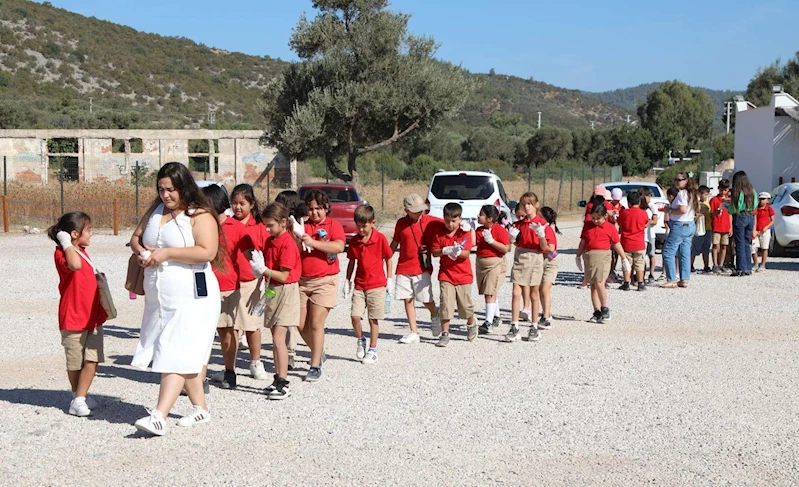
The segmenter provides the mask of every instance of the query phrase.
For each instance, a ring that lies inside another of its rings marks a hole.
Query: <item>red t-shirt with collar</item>
[[[622,209],[619,216],[618,221],[621,233],[620,240],[622,246],[625,252],[646,250],[645,233],[649,219],[646,211],[637,206],[627,209]]]
[[[548,244],[554,246],[553,251],[557,250],[558,246],[557,237],[555,233],[554,228],[550,225],[546,225],[545,230],[545,237]]]
[[[314,249],[311,253],[305,252],[301,252],[302,268],[302,278],[314,278],[335,275],[340,272],[339,258],[334,254],[329,258],[327,253]],[[306,234],[310,235],[315,240],[320,240],[319,230],[325,230],[327,233],[327,241],[339,241],[346,242],[346,237],[342,225],[337,221],[327,216],[322,222],[315,224],[308,222],[304,224]]]
[[[505,255],[505,253],[501,253],[493,246],[485,242],[483,235],[485,228],[482,226],[477,228],[476,232],[477,248],[476,257],[501,257]],[[507,245],[510,245],[510,239],[508,231],[501,224],[494,223],[490,230],[491,234],[496,242]]]
[[[464,259],[459,257],[454,261],[448,256],[442,255],[440,259],[439,281],[447,282],[454,285],[460,285],[471,284],[473,281],[471,262],[469,258]],[[470,236],[471,232],[465,232],[459,227],[452,236],[448,235],[445,225],[443,223],[434,227],[438,230],[434,233],[431,232],[430,247],[431,250],[441,250],[446,247],[454,245],[457,242],[463,242],[464,246],[464,250],[471,250],[472,244]]]
[[[234,218],[232,219],[237,222],[244,228],[244,232],[239,240],[239,244],[236,250],[236,262],[238,266],[240,282],[247,282],[255,280],[255,276],[252,272],[248,259],[244,252],[254,250],[258,250],[263,252],[266,239],[268,238],[269,234],[264,224],[256,222],[255,217],[251,216],[246,223],[242,223]]]
[[[723,204],[721,197],[717,195],[711,198],[709,203],[711,212],[716,212],[721,208],[721,213],[713,216],[711,222],[712,232],[717,233],[731,233],[731,223],[729,214],[727,209]]]
[[[238,259],[239,247],[239,242],[245,233],[245,227],[232,217],[227,217],[225,221],[220,224],[225,241],[219,242],[224,244],[224,263],[226,271],[222,272],[213,267],[213,271],[219,283],[220,291],[233,291],[239,288],[240,276]],[[249,262],[246,267],[249,269]]]
[[[291,284],[299,281],[301,275],[302,269],[299,249],[290,231],[285,231],[277,237],[270,236],[266,239],[264,251],[264,259],[266,267],[273,270],[281,271],[286,268],[290,270],[287,280],[283,283],[272,280],[270,284],[276,286],[286,284]]]
[[[81,258],[82,265],[80,270],[73,271],[68,268],[64,251],[60,247],[56,247],[54,254],[54,261],[59,277],[59,291],[61,295],[58,312],[59,329],[66,331],[82,331],[91,330],[103,324],[107,319],[107,315],[100,302],[100,296],[96,278],[92,266]],[[84,249],[80,250],[88,257],[88,253]]]
[[[607,221],[600,225],[596,225],[593,221],[586,223],[581,234],[581,239],[585,241],[584,251],[597,250],[610,250],[613,244],[620,242],[619,234],[615,226],[611,223]]]
[[[584,223],[590,222],[592,221],[591,216],[591,211],[593,208],[593,202],[588,202],[586,206],[586,210],[584,218]],[[604,205],[608,212],[615,210],[613,204],[609,201],[605,200]]]
[[[399,242],[398,260],[396,270],[396,275],[404,275],[413,276],[421,274],[422,270],[419,255],[419,246],[426,242],[425,237],[425,232],[432,222],[438,222],[443,223],[442,219],[424,213],[420,218],[419,222],[411,223],[407,216],[399,219],[396,223],[393,238],[393,242]],[[427,272],[432,274],[432,268],[428,268]]]
[[[761,231],[770,223],[771,217],[775,215],[775,210],[768,204],[764,207],[758,207],[754,210],[754,214],[756,219],[756,231]]]
[[[517,247],[530,250],[541,252],[541,246],[539,237],[531,227],[530,229],[530,223],[536,222],[541,225],[547,225],[546,220],[537,214],[534,218],[519,220],[513,224],[516,227],[521,231],[517,238],[516,243]]]
[[[351,239],[347,253],[348,259],[357,261],[354,284],[356,290],[369,290],[387,286],[387,280],[385,272],[384,261],[392,258],[393,253],[386,237],[374,228],[368,242],[359,234]]]

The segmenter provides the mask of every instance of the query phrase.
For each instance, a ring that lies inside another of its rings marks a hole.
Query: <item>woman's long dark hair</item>
[[[752,211],[755,206],[755,198],[754,189],[747,175],[744,171],[738,171],[734,173],[732,183],[731,198],[730,203],[737,209],[738,202],[741,194],[744,194],[744,206],[748,211]]]

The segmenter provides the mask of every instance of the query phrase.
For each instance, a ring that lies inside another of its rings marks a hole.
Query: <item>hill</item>
[[[1,0],[0,5],[0,128],[34,127],[43,128],[142,128],[181,127],[196,124],[218,128],[261,128],[264,122],[260,110],[260,99],[264,86],[285,67],[285,62],[268,56],[258,57],[211,48],[186,39],[139,32],[131,28],[69,12],[52,6],[23,0]],[[475,74],[483,82],[453,126],[464,134],[472,127],[488,125],[493,114],[498,111],[520,115],[526,123],[534,125],[541,110],[545,124],[566,127],[588,126],[592,120],[604,126],[622,122],[629,112],[576,91],[509,76]]]

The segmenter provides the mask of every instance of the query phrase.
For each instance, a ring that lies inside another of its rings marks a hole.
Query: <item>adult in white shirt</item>
[[[698,209],[698,200],[696,183],[684,172],[679,172],[674,179],[674,187],[680,192],[664,210],[669,215],[670,225],[670,230],[664,245],[662,254],[667,282],[660,287],[667,288],[687,287],[690,279],[690,269],[692,240],[696,230],[695,219]],[[675,259],[679,259],[679,282]]]

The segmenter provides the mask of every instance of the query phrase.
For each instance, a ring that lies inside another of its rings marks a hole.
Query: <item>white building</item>
[[[775,86],[773,95],[768,106],[756,107],[750,103],[739,99],[736,103],[735,138],[735,171],[742,170],[747,173],[756,191],[770,191],[783,183],[799,180],[799,101],[783,91],[780,86]]]

